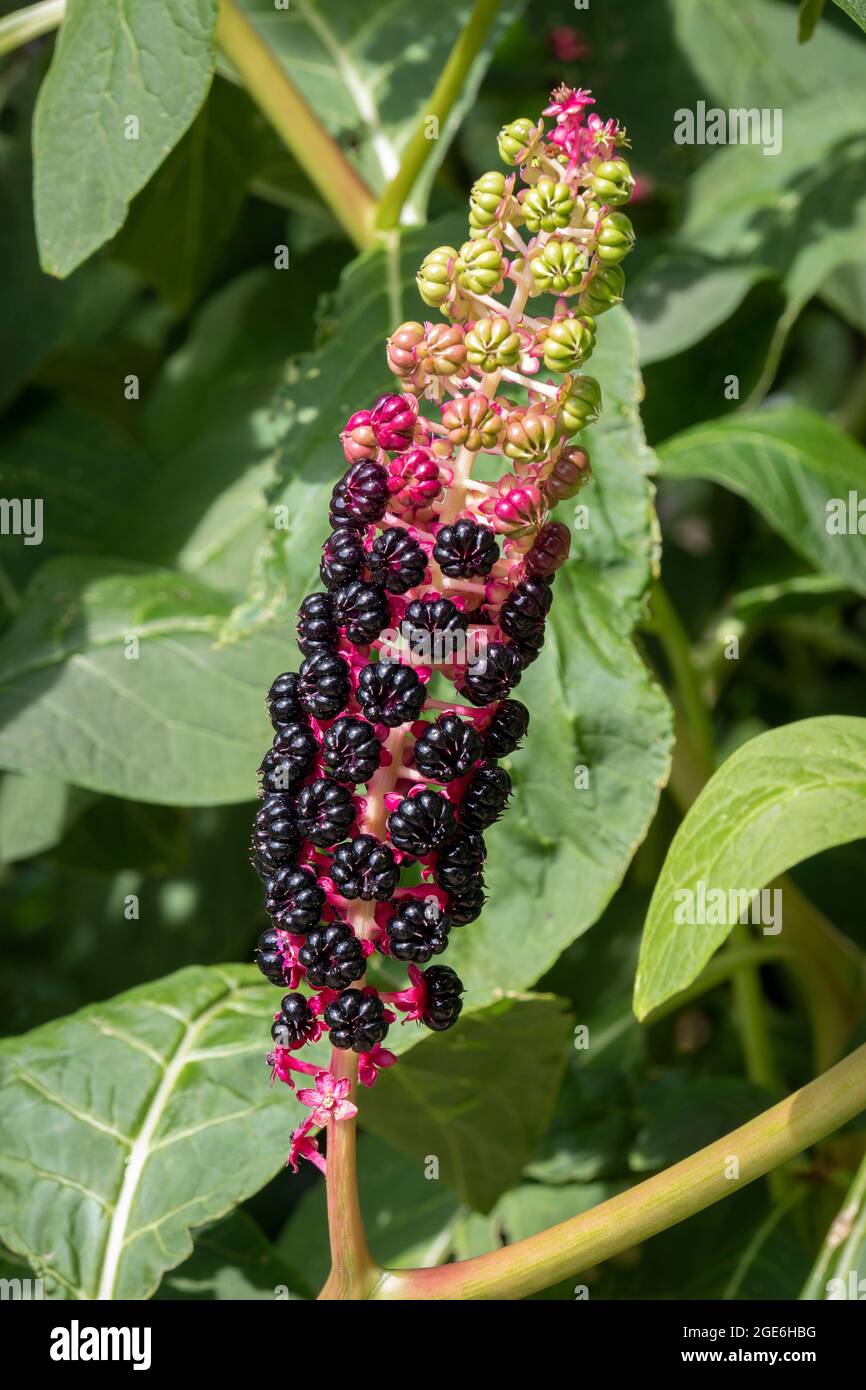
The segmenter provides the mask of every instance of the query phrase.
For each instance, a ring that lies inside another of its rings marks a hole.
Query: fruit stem
[[[0,19],[0,55],[7,53],[58,27],[64,19],[66,10],[66,0],[42,0],[42,2],[31,5],[16,11]]]

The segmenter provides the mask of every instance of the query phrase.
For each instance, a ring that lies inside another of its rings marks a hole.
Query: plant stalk
[[[866,1044],[824,1074],[751,1121],[679,1163],[590,1210],[541,1233],[491,1253],[437,1269],[384,1272],[371,1297],[390,1300],[452,1300],[517,1299],[527,1297],[638,1244],[710,1206],[803,1152],[866,1109]],[[738,1176],[730,1176],[736,1159]]]
[[[0,19],[0,57],[59,27],[64,18],[66,9],[66,0],[41,0],[41,3],[36,3],[16,11]]]

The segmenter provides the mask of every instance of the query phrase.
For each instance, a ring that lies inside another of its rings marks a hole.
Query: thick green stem
[[[361,249],[371,246],[375,239],[373,224],[375,202],[369,189],[307,104],[272,51],[252,24],[232,0],[221,0],[216,36],[218,46],[237,71],[252,98],[291,151],[353,242]]]
[[[41,0],[43,1],[16,11],[0,19],[0,55],[7,53],[58,27],[65,16],[66,0]]]
[[[476,0],[472,15],[460,34],[436,85],[421,121],[405,149],[397,172],[381,195],[376,214],[376,226],[384,231],[399,225],[404,205],[429,155],[432,140],[439,138],[440,130],[461,92],[472,64],[483,46],[502,0]],[[434,11],[429,22],[440,22]],[[429,125],[431,117],[435,119],[435,125]]]
[[[373,1292],[373,1298],[396,1300],[450,1300],[517,1299],[531,1295],[630,1248],[706,1208],[800,1154],[866,1109],[866,1044],[822,1076],[746,1124],[678,1164],[581,1215],[513,1245],[464,1262],[435,1269],[385,1272]]]
[[[826,1297],[828,1277],[831,1267],[835,1265],[842,1271],[847,1271],[866,1237],[866,1157],[864,1157],[839,1213],[829,1230],[809,1277],[800,1295],[801,1300],[814,1301]]]

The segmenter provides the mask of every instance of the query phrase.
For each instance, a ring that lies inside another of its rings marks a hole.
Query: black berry
[[[366,553],[357,532],[348,528],[333,532],[324,545],[320,567],[320,576],[326,589],[332,590],[361,577],[366,558]]]
[[[440,527],[436,535],[433,557],[444,574],[450,577],[474,578],[488,574],[499,556],[499,549],[493,529],[463,517],[452,525]]]
[[[316,652],[302,663],[299,674],[299,697],[304,710],[318,720],[330,720],[341,714],[349,700],[350,688],[349,667],[347,662],[336,653]]]
[[[434,955],[442,954],[448,943],[448,925],[444,914],[436,901],[431,899],[426,902],[413,896],[400,900],[396,914],[387,922],[386,929],[391,954],[398,960],[424,964]]]
[[[364,974],[365,960],[361,944],[349,927],[341,922],[335,922],[319,928],[310,933],[298,954],[299,963],[304,967],[307,981],[315,988],[344,989]]]
[[[518,700],[506,699],[498,706],[482,737],[484,752],[490,758],[503,758],[515,751],[526,734],[529,723],[529,710]]]
[[[299,609],[297,631],[298,646],[306,657],[319,650],[333,650],[338,646],[339,633],[334,614],[334,606],[330,593],[315,593],[308,596],[303,600]]]
[[[292,815],[291,801],[285,796],[278,793],[266,797],[255,818],[253,836],[254,862],[260,873],[271,874],[284,864],[294,861],[301,845],[302,835]]]
[[[388,1031],[388,1024],[384,1016],[385,1012],[383,1003],[376,994],[348,988],[324,1010],[324,1020],[330,1030],[330,1041],[333,1046],[342,1049],[351,1049],[359,1053],[369,1051],[384,1039]]]
[[[483,887],[482,871],[487,851],[481,834],[471,830],[463,830],[460,834],[444,844],[436,856],[434,871],[435,881],[449,892],[459,894],[471,889]]]
[[[514,645],[494,642],[488,645],[484,656],[467,667],[458,690],[475,705],[480,706],[491,704],[506,698],[512,688],[519,683],[524,665]]]
[[[460,824],[475,830],[483,830],[498,820],[506,806],[512,791],[512,780],[506,770],[494,763],[484,763],[474,771],[466,787],[460,806]]]
[[[368,568],[373,581],[383,586],[389,593],[400,595],[423,582],[427,567],[426,555],[419,542],[401,527],[392,527],[383,531],[375,541],[367,560]]]
[[[381,764],[381,745],[372,726],[366,720],[353,716],[343,716],[330,725],[323,737],[323,753],[326,772],[336,781],[354,784],[368,782]]]
[[[273,984],[283,987],[287,984],[286,971],[283,961],[281,936],[279,932],[273,929],[269,929],[260,935],[255,953],[255,961],[262,974]]]
[[[347,527],[359,528],[380,521],[386,510],[389,497],[387,468],[374,460],[360,460],[351,467],[333,489],[330,508],[330,522],[333,528]]]
[[[350,583],[335,590],[332,595],[335,617],[338,626],[343,629],[348,640],[357,645],[367,645],[378,637],[383,628],[390,624],[390,612],[387,598],[382,587],[359,580]]]
[[[499,624],[508,635],[520,643],[544,628],[545,619],[551,607],[553,595],[551,585],[543,579],[531,577],[520,582],[499,609]]]
[[[438,633],[465,631],[468,626],[468,615],[447,598],[434,598],[427,600],[415,600],[407,606],[401,625],[401,630],[408,641],[412,642],[417,633],[432,636]]]
[[[356,813],[354,798],[348,789],[329,778],[320,778],[301,788],[295,800],[294,809],[297,826],[302,836],[318,847],[334,845],[345,836],[355,819]]]
[[[289,790],[305,777],[313,765],[319,746],[315,735],[307,722],[282,725],[276,733],[272,747],[265,756],[258,770],[261,778],[262,791],[266,793],[277,793]]]
[[[385,901],[391,898],[399,880],[400,870],[396,863],[392,849],[372,835],[363,834],[337,846],[334,852],[330,874],[342,897],[351,900],[357,899]]]
[[[427,992],[427,1002],[421,1020],[433,1031],[443,1031],[455,1025],[462,1010],[462,1001],[463,985],[456,973],[448,966],[438,965],[430,967],[422,973]]]
[[[295,722],[304,718],[304,713],[299,696],[299,677],[297,673],[287,672],[277,677],[272,684],[267,697],[267,702],[272,724],[278,730],[282,725]]]
[[[391,728],[417,719],[424,705],[425,697],[425,688],[416,671],[411,667],[392,662],[379,661],[366,666],[360,672],[357,694],[364,714],[371,722],[384,724]]]
[[[446,914],[449,927],[460,927],[477,920],[482,911],[487,898],[480,884],[454,893],[449,893],[447,910]]]
[[[267,881],[265,906],[276,927],[295,935],[304,935],[318,925],[326,899],[325,891],[320,887],[315,873],[309,868],[285,864]]]
[[[304,1045],[316,1033],[316,1019],[311,1010],[307,998],[299,993],[289,993],[281,1000],[281,1010],[271,1029],[272,1038],[277,1045],[295,1049]]]
[[[413,750],[415,766],[426,776],[440,782],[448,782],[464,776],[481,755],[481,741],[472,724],[453,714],[443,712],[415,742]]]
[[[457,824],[453,806],[441,795],[428,789],[403,799],[389,817],[388,826],[392,841],[398,849],[414,857],[424,856],[437,848],[454,834]]]

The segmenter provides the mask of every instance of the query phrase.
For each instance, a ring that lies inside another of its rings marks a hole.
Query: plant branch
[[[841,1271],[849,1267],[859,1247],[866,1238],[866,1157],[864,1157],[852,1184],[847,1193],[841,1210],[828,1231],[816,1261],[799,1296],[800,1300],[813,1301],[822,1299],[826,1293],[827,1278],[831,1265],[837,1262]]]
[[[751,1121],[683,1161],[590,1210],[540,1234],[482,1256],[437,1269],[385,1272],[373,1292],[373,1298],[392,1300],[470,1300],[526,1297],[602,1262],[710,1206],[806,1150],[866,1109],[866,1044],[824,1074]],[[729,1177],[732,1157],[738,1160],[738,1178]]]
[[[501,4],[501,0],[476,0],[472,14],[459,36],[430,98],[429,106],[405,149],[397,172],[380,197],[376,213],[376,226],[382,230],[389,230],[399,225],[403,208],[428,157],[432,142],[427,132],[427,121],[434,116],[440,126],[444,123],[460,93],[473,63],[484,43]]]
[[[10,52],[43,35],[59,27],[64,18],[66,9],[66,0],[43,0],[37,3],[18,10],[0,19],[0,55]]]
[[[373,224],[375,201],[368,187],[308,105],[270,48],[233,0],[221,0],[216,33],[217,45],[237,71],[250,95],[288,147],[356,246],[362,250],[371,246],[375,239]]]

